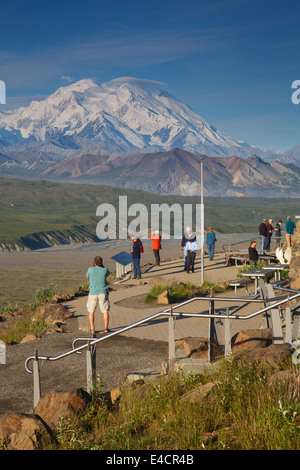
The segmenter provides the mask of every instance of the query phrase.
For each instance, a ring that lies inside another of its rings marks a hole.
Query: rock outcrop
[[[57,393],[51,392],[41,398],[37,406],[32,411],[33,414],[40,416],[42,420],[46,422],[48,426],[52,429],[58,424],[60,418],[66,418],[72,415],[84,411],[91,399],[90,395],[82,389],[78,389],[73,391]]]
[[[5,450],[39,450],[44,448],[54,442],[50,428],[39,416],[33,414],[13,413],[0,416],[0,439]]]
[[[253,350],[259,348],[264,348],[272,344],[272,331],[271,327],[266,329],[246,329],[239,332],[232,338],[232,352],[235,353],[246,350]]]
[[[179,339],[175,341],[175,350],[179,349],[184,350],[187,357],[200,358],[207,358],[208,350],[208,339],[203,337],[184,337],[186,338]]]
[[[69,230],[64,231],[38,232],[21,237],[13,243],[0,243],[0,252],[28,251],[60,245],[79,243],[95,243],[99,242],[99,238],[88,230],[85,226],[78,225],[73,227]]]
[[[73,312],[72,312],[66,308],[61,304],[55,301],[50,302],[46,302],[39,307],[32,316],[31,319],[34,322],[42,319],[48,324],[53,326],[58,323],[63,323],[69,318],[73,316]]]

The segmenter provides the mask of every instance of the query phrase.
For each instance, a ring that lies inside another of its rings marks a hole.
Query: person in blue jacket
[[[133,246],[131,250],[130,250],[133,260],[134,275],[133,275],[132,279],[140,279],[141,277],[140,261],[141,255],[141,244],[140,244],[138,236],[134,235],[132,236]]]
[[[212,227],[209,227],[208,230],[206,237],[206,241],[208,249],[209,259],[209,260],[213,260],[215,248],[215,242],[217,241],[215,233]]]

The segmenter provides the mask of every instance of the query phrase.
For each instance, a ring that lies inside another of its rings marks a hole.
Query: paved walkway
[[[114,289],[109,295],[111,306],[109,328],[113,332],[166,309],[168,305],[143,306],[142,299],[151,289],[151,285],[155,279],[160,278],[170,281],[190,282],[197,285],[201,283],[200,259],[196,260],[195,273],[187,274],[183,269],[183,258],[163,263],[160,266],[145,267],[141,280],[130,279],[124,282],[110,285]],[[146,324],[135,327],[122,333],[124,336],[143,338],[154,340],[168,341],[168,317],[164,316],[150,321]],[[224,262],[224,254],[216,254],[214,261],[210,261],[205,257],[204,279],[214,283],[236,279],[238,268],[234,266],[226,266]],[[208,319],[192,318],[181,318],[176,319],[175,334],[175,339],[191,336],[208,337]],[[89,328],[86,306],[87,297],[80,297],[66,304],[78,318],[80,330],[88,332]],[[262,319],[257,317],[248,321],[238,320],[232,322],[231,332],[232,336],[239,330],[247,328],[258,328],[261,324]],[[200,301],[195,301],[180,308],[180,312],[193,313],[208,312],[208,302],[205,298]],[[103,319],[97,307],[95,318],[95,326],[98,338],[103,335]],[[240,305],[241,304],[233,301],[224,302],[219,301],[215,306],[217,310]],[[249,305],[239,313],[246,315],[262,307],[260,303]],[[224,293],[218,293],[217,297],[236,298],[233,289]],[[238,296],[248,300],[252,297],[247,296],[244,289],[238,289]],[[218,335],[220,343],[224,333],[224,327],[218,325]],[[127,300],[125,307],[123,301]],[[132,299],[132,306],[129,304]],[[135,301],[140,298],[140,302]]]

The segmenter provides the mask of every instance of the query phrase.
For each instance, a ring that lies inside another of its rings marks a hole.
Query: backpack
[[[143,245],[140,239],[138,237],[138,241],[140,245],[140,253],[143,253],[144,251]]]

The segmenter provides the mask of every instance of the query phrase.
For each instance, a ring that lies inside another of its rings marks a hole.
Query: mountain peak
[[[77,89],[84,89],[92,87],[99,87],[99,85],[96,80],[89,78],[85,78],[87,79],[82,79],[78,81],[71,84],[63,88],[67,88],[72,89],[72,88]]]
[[[126,84],[132,86],[141,88],[154,87],[158,88],[165,85],[164,83],[157,81],[132,77],[120,77],[111,80],[105,84],[112,86],[121,86]]]
[[[240,151],[249,151],[250,146],[229,136],[218,130],[202,117],[197,114],[188,106],[160,88],[164,84],[155,81],[130,77],[122,77],[100,84],[89,78],[83,79],[59,89],[43,101],[34,101],[28,106],[0,116],[0,142],[7,130],[17,143],[25,139],[44,141],[55,136],[74,136],[94,141],[105,150],[129,153],[141,151],[169,150],[177,147],[196,153],[205,153],[211,156],[236,154]]]

